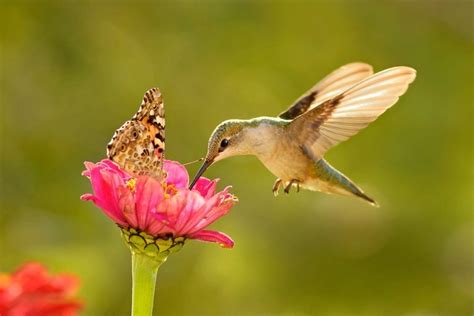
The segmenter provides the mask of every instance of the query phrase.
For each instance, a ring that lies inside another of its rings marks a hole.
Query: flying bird
[[[416,78],[416,72],[413,68],[402,66],[390,68],[374,74],[371,66],[364,63],[351,63],[337,69],[324,78],[305,93],[286,110],[276,117],[260,117],[244,120],[238,119],[226,120],[217,126],[210,137],[206,157],[190,186],[192,188],[200,176],[214,163],[228,157],[242,155],[255,155],[269,171],[277,177],[273,187],[273,192],[276,196],[283,185],[285,194],[293,187],[333,194],[356,196],[374,205],[378,204],[349,178],[330,165],[324,158],[325,152],[356,134],[398,101],[399,97],[405,93],[409,85]]]

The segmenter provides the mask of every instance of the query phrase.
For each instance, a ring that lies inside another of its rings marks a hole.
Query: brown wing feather
[[[335,70],[324,78],[305,93],[291,106],[284,112],[279,115],[280,118],[290,120],[295,118],[312,109],[317,104],[332,97],[334,97],[371,75],[373,71],[370,65],[363,63],[350,63]]]
[[[290,124],[290,134],[300,141],[305,150],[310,151],[315,158],[321,158],[328,149],[353,136],[397,102],[399,97],[407,90],[409,84],[415,79],[416,71],[408,67],[395,67],[380,72],[369,77],[342,93],[317,105],[311,110],[293,120]]]

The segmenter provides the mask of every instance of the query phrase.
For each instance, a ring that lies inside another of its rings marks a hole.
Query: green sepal
[[[154,237],[144,232],[131,228],[124,228],[120,227],[123,238],[129,248],[132,252],[144,255],[158,262],[164,262],[170,254],[174,253],[180,250],[186,241],[186,237],[178,237],[174,238],[171,236],[162,236]]]

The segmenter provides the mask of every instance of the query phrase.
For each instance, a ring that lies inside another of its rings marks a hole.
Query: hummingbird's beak
[[[189,187],[190,191],[193,188],[197,181],[201,176],[213,162],[212,160],[208,160],[206,159],[196,174],[194,178]]]

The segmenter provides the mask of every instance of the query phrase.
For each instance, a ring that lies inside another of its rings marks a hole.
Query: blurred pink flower
[[[74,276],[64,274],[53,276],[49,275],[45,267],[38,263],[27,263],[10,275],[0,273],[0,315],[5,316],[73,316],[77,314],[82,305],[79,301],[73,298],[78,286],[78,279]]]
[[[133,177],[122,170],[112,161],[105,159],[98,163],[85,162],[86,169],[82,174],[90,179],[94,194],[84,194],[80,199],[93,201],[110,218],[122,228],[128,229],[132,228],[156,238],[181,237],[217,243],[226,248],[232,248],[234,243],[231,238],[224,233],[204,229],[228,212],[237,199],[227,191],[231,187],[227,187],[222,191],[216,193],[217,180],[211,180],[204,178],[200,178],[192,191],[188,189],[189,176],[184,166],[177,162],[165,160],[163,167],[167,175],[161,182],[155,178],[143,175],[137,177]]]

